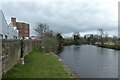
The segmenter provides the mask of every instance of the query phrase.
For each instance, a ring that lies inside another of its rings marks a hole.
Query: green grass
[[[69,78],[71,77],[69,72],[63,67],[62,63],[59,62],[56,57],[51,54],[47,54],[42,52],[39,50],[35,50],[33,51],[28,55],[25,57],[25,63],[24,65],[20,64],[20,63],[16,65],[9,71],[5,74],[3,75],[3,79],[6,78]]]

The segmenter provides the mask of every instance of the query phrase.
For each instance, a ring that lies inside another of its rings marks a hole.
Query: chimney
[[[11,17],[11,21],[14,27],[16,26],[16,18],[12,17]]]

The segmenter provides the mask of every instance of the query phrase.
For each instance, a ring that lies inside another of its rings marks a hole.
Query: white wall
[[[0,34],[2,34],[2,11],[0,9]]]
[[[16,36],[18,39],[18,35],[17,30],[13,25],[14,24],[10,23],[8,29],[8,39],[14,39],[13,36]]]
[[[4,35],[3,36],[3,39],[5,39],[5,35],[8,35],[8,25],[5,18],[3,13],[1,9],[0,11],[0,34]]]
[[[12,23],[11,23],[8,25],[3,13],[1,9],[0,12],[0,34],[4,35],[3,36],[3,39],[5,39],[5,34],[7,37],[7,39],[13,39],[13,36],[17,36],[18,38],[18,34],[16,29],[15,31]]]

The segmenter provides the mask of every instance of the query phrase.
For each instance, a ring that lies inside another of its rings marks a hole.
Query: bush
[[[44,52],[52,52],[56,53],[57,51],[58,43],[56,39],[57,38],[46,36],[42,38],[42,47]]]

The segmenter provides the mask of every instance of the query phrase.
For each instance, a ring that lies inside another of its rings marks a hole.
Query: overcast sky
[[[40,1],[34,0],[29,0],[29,2],[24,0],[21,0],[21,2],[19,2],[15,0],[10,1],[4,0],[5,1],[1,1],[2,7],[5,17],[8,23],[10,22],[10,18],[12,17],[16,17],[17,19],[17,21],[24,21],[29,23],[31,28],[31,35],[34,35],[35,33],[33,29],[34,29],[37,24],[37,22],[40,22],[45,23],[49,25],[51,30],[55,31],[53,32],[58,32],[63,34],[65,36],[71,36],[73,32],[80,32],[81,35],[89,33],[97,33],[97,31],[100,27],[101,28],[108,34],[113,36],[118,34],[118,1],[120,0],[60,0],[38,0]]]

